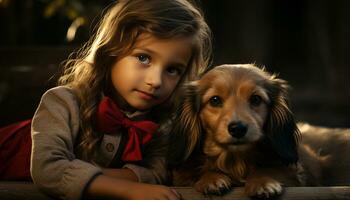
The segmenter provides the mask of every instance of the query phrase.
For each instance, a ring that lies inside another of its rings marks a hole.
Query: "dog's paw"
[[[196,190],[204,194],[209,194],[222,195],[230,191],[232,184],[231,178],[224,174],[216,172],[208,172],[204,174],[200,178],[195,184],[194,186]]]
[[[274,197],[281,194],[283,190],[281,183],[271,178],[267,177],[263,177],[259,178],[255,178],[247,181],[245,187],[245,191],[248,196],[260,198],[269,198]]]

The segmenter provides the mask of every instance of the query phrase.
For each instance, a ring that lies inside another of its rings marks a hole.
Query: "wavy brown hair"
[[[81,130],[77,142],[77,153],[83,160],[92,161],[97,146],[102,139],[103,135],[94,130],[94,117],[96,112],[96,108],[100,100],[102,92],[108,91],[111,87],[110,73],[112,65],[124,55],[131,51],[139,35],[143,33],[149,33],[158,38],[162,39],[166,39],[182,37],[191,37],[194,41],[192,48],[192,55],[186,72],[179,83],[196,78],[199,73],[205,71],[211,59],[211,33],[209,28],[204,19],[203,14],[199,8],[193,2],[185,0],[120,0],[109,7],[99,23],[97,30],[93,37],[76,53],[74,57],[67,60],[64,64],[64,74],[59,78],[58,85],[65,85],[73,89],[76,93],[79,103],[80,108]],[[164,111],[163,108],[173,104],[177,92],[177,88],[168,101],[167,101],[153,110],[158,111]]]

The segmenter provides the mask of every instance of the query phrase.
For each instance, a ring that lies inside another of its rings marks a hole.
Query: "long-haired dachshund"
[[[288,86],[286,82],[251,64],[243,64],[239,65],[224,65],[218,66],[203,75],[200,80],[192,82],[185,86],[185,97],[182,101],[173,132],[169,154],[169,162],[175,169],[173,173],[173,184],[177,186],[194,186],[198,191],[209,194],[221,194],[227,191],[233,186],[245,185],[245,190],[248,196],[269,197],[282,193],[282,185],[303,185],[305,181],[302,167],[298,162],[298,141],[300,134],[289,106],[287,95]]]

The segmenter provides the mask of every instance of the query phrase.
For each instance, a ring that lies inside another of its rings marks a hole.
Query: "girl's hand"
[[[127,190],[124,195],[126,199],[131,200],[177,200],[181,199],[181,195],[173,189],[170,188],[162,185],[155,185],[140,183],[133,182]]]
[[[116,178],[104,175],[99,175],[94,179],[88,187],[86,191],[88,196],[93,198],[97,197],[98,198],[114,198],[130,200],[177,200],[181,199],[181,195],[174,190],[165,186],[161,185],[156,185],[141,183],[119,178]]]

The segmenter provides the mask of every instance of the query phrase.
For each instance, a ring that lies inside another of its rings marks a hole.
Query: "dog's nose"
[[[247,126],[245,125],[241,122],[233,122],[228,125],[228,130],[231,135],[236,138],[240,138],[244,136],[246,134],[247,130]]]

